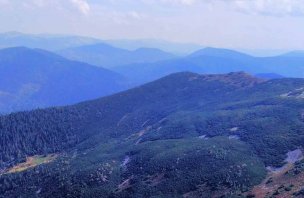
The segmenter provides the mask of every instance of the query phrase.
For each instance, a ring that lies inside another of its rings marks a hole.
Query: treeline
[[[83,138],[79,134],[79,126],[76,122],[81,120],[81,116],[79,116],[77,111],[74,111],[74,109],[68,110],[60,108],[51,108],[53,109],[31,111],[31,112],[16,113],[0,117],[0,168],[6,167],[24,160],[26,156],[30,156],[40,154],[54,153],[73,146]]]

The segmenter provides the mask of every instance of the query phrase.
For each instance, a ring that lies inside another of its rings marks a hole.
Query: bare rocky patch
[[[287,173],[291,172],[295,167],[295,163],[303,159],[303,153],[301,149],[297,149],[286,153],[287,157],[285,160],[286,164],[281,167],[267,167],[268,175],[264,181],[260,184],[254,187],[253,190],[246,194],[249,196],[253,196],[257,198],[273,197],[278,198],[286,198],[293,197],[293,193],[298,191],[302,189],[303,187],[304,172],[299,173],[301,174],[293,175]]]
[[[286,93],[279,95],[284,98],[293,98],[300,99],[304,99],[304,87],[300,88],[294,90],[287,93]]]

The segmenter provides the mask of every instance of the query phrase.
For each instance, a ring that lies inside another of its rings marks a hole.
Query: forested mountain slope
[[[202,75],[185,72],[170,75],[161,79],[130,90],[96,100],[86,102],[71,106],[11,114],[0,118],[1,151],[0,156],[3,173],[0,177],[0,194],[4,197],[16,197],[20,196],[33,197],[117,197],[219,197],[243,196],[266,177],[266,166],[279,167],[284,165],[287,152],[303,148],[304,128],[303,116],[304,106],[304,79],[278,79],[265,81],[241,72],[218,75]],[[37,166],[23,169],[11,168],[23,161],[26,156],[44,155],[55,154],[56,158]]]

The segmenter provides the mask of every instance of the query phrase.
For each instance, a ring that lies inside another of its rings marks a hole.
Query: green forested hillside
[[[266,176],[266,166],[278,167],[284,165],[287,152],[304,147],[304,101],[303,97],[304,87],[304,79],[280,79],[264,81],[241,72],[222,75],[201,75],[193,73],[177,73],[145,85],[107,97],[71,106],[11,114],[0,118],[0,151],[2,175],[0,177],[0,194],[4,197],[73,197],[201,197],[241,196],[263,180]],[[56,154],[57,158],[53,161],[15,173],[9,170],[30,156]]]

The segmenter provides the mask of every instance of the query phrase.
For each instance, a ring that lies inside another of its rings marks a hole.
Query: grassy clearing
[[[5,173],[6,174],[16,173],[24,171],[28,169],[33,168],[39,165],[49,163],[56,159],[58,155],[56,154],[51,154],[46,156],[38,155],[30,157],[27,157],[27,158],[26,162],[18,164],[17,165],[13,167],[8,169]]]

